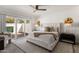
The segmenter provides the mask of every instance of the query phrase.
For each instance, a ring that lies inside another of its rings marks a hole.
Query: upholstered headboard
[[[60,31],[60,24],[58,23],[46,23],[41,26],[45,29],[43,30],[47,30],[51,32],[53,31],[58,32]],[[49,30],[49,28],[50,28],[50,29]]]

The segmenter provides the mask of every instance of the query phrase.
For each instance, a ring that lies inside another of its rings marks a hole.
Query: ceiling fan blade
[[[37,9],[40,11],[46,11],[46,9]]]
[[[39,6],[41,5],[36,5],[36,8],[34,9],[42,11],[46,11],[46,9],[40,9]]]
[[[36,5],[35,9],[38,10],[39,8],[38,7],[40,6]]]
[[[46,11],[46,9],[40,9],[39,6],[41,5],[29,5],[35,10],[32,12],[41,11]]]

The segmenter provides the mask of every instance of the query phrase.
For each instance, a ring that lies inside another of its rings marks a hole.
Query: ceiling
[[[32,13],[32,8],[28,6],[22,5],[0,5],[0,15],[8,15],[18,17],[25,17],[23,18],[31,17],[29,18],[33,17],[37,16]]]
[[[72,11],[75,7],[79,7],[79,6],[75,6],[71,5],[71,6],[66,5],[62,6],[64,5],[60,6],[62,5],[55,6],[57,5],[40,5],[39,8],[43,8],[48,10],[46,11],[39,11],[33,12],[34,10],[34,8],[33,8],[28,5],[0,5],[0,15],[8,15],[18,17],[24,17],[25,18],[30,17],[28,18],[39,17],[41,15],[48,13],[48,14],[52,12],[52,11],[56,11],[54,12],[59,11],[60,11],[64,10],[62,11],[67,10],[71,10],[72,8]]]

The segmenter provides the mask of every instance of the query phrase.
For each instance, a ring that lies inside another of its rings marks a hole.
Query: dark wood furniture
[[[5,35],[9,37],[8,41],[9,41],[10,44],[11,42],[11,34],[9,33],[2,33],[4,32],[0,33],[0,36],[5,36]]]
[[[74,34],[70,34],[69,32],[69,34],[65,33],[61,33],[59,38],[60,40],[61,41],[69,43],[75,44],[75,35]]]
[[[7,45],[11,43],[11,35],[8,33],[0,33],[0,50],[3,50]]]
[[[4,37],[0,37],[0,50],[3,50],[4,48],[4,42],[5,38]]]

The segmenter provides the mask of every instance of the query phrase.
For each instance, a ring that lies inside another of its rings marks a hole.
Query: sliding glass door
[[[17,34],[17,38],[24,37],[24,20],[20,18],[16,19],[17,21],[16,20],[16,24],[17,30],[16,28]]]
[[[12,38],[15,38],[15,18],[10,16],[6,16],[5,21],[6,26],[5,26],[7,34],[8,33],[10,33]]]
[[[11,34],[11,37],[15,39],[23,37],[26,35],[26,30],[30,29],[28,28],[30,27],[25,25],[29,24],[29,21],[24,20],[26,19],[19,18],[15,18],[10,16],[6,16],[5,20],[5,24],[6,32]],[[26,29],[26,27],[27,27],[27,28]]]
[[[4,33],[5,31],[5,16],[1,15],[0,15],[0,33]]]

